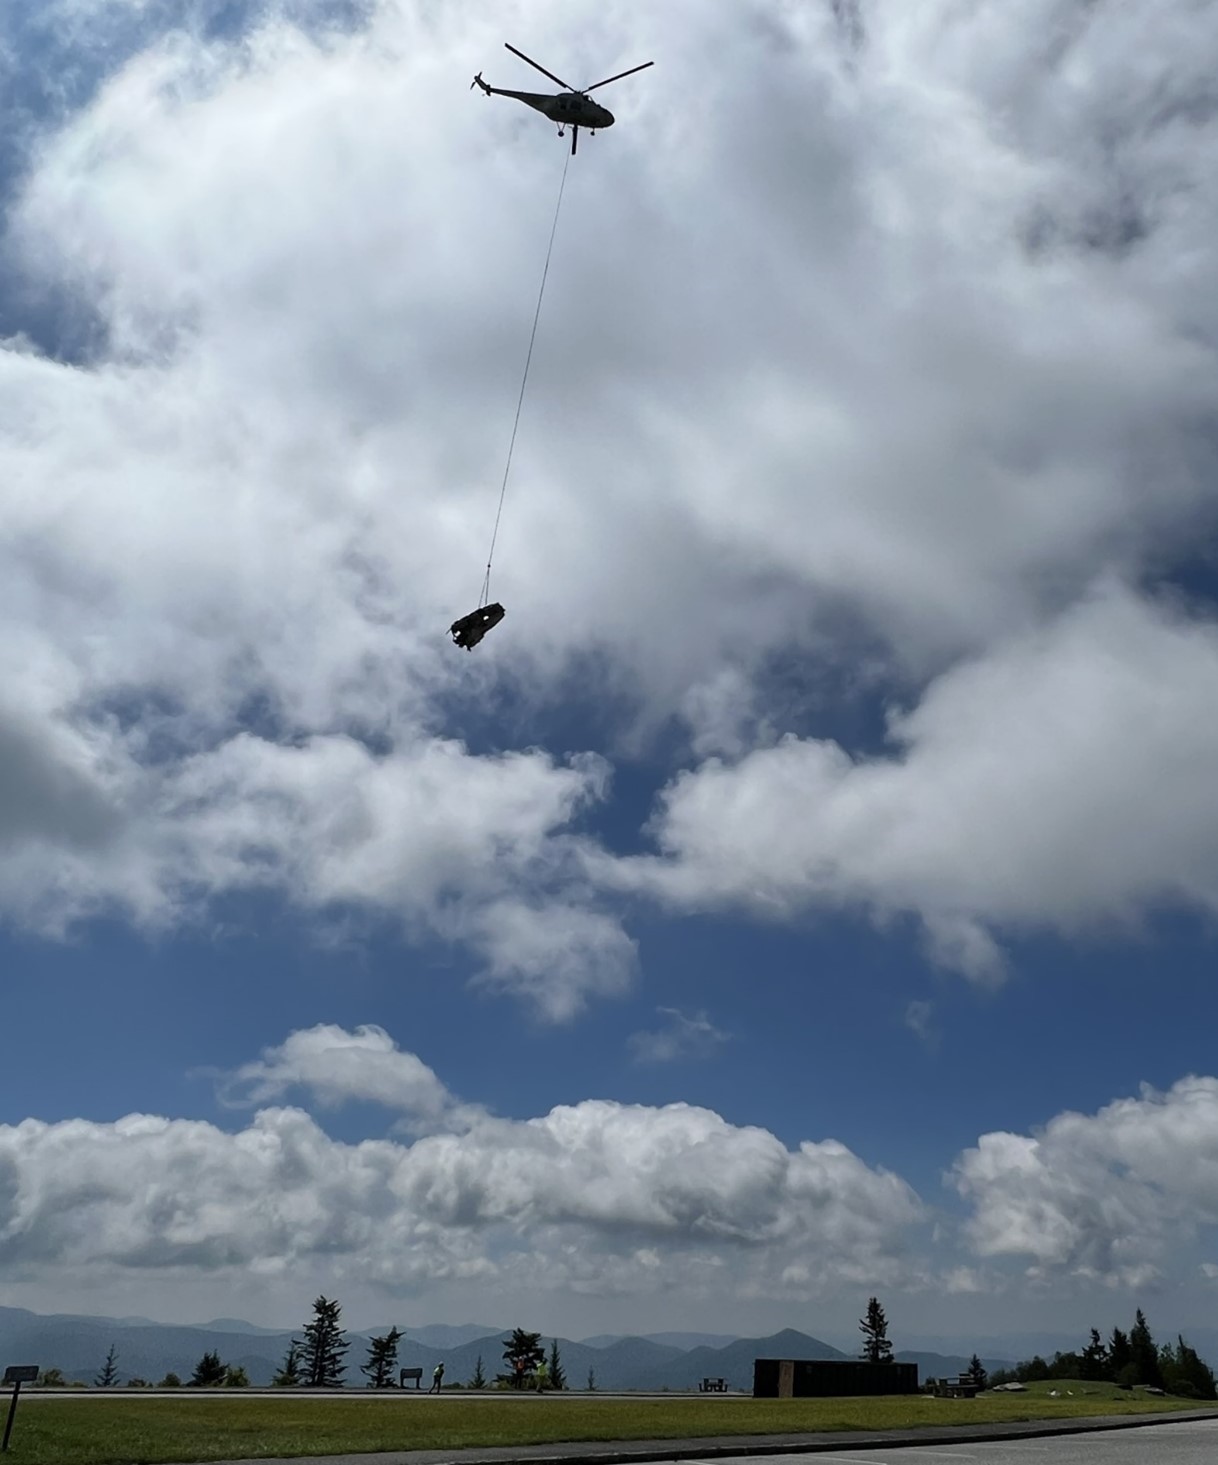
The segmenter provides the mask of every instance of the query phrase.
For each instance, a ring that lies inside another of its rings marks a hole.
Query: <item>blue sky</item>
[[[1218,1078],[1214,1078],[1213,911],[1218,908],[1218,629],[1214,615],[1214,124],[1206,105],[1218,25],[1163,0],[1100,15],[1068,1],[925,8],[745,5],[718,19],[696,7],[224,5],[63,0],[5,12],[0,165],[0,420],[5,692],[0,701],[0,958],[6,978],[0,1239],[13,1306],[287,1323],[319,1288],[338,1291],[352,1320],[521,1322],[576,1337],[611,1330],[802,1328],[844,1342],[873,1292],[908,1338],[1112,1327],[1142,1305],[1160,1332],[1206,1320],[1218,1280]],[[491,587],[509,615],[469,657],[443,635],[481,573],[564,147],[538,115],[466,92],[469,75],[531,87],[504,38],[578,79],[657,61],[615,89],[616,128],[589,141],[571,166]]]

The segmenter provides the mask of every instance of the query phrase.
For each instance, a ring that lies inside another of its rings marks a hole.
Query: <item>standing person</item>
[[[445,1364],[441,1361],[436,1366],[433,1372],[433,1381],[428,1393],[438,1393],[441,1391],[442,1381],[445,1369]]]
[[[537,1365],[535,1373],[536,1387],[538,1392],[544,1391],[548,1386],[548,1380],[549,1376],[547,1363],[544,1357]]]

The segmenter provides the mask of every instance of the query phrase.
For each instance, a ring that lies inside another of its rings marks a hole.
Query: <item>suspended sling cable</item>
[[[492,627],[499,623],[505,613],[503,606],[489,601],[491,569],[499,529],[538,325],[554,243],[570,157],[569,153],[565,162],[551,229],[508,450],[478,609],[456,620],[450,628],[454,643],[471,651]]]
[[[528,377],[563,196],[570,157],[567,153],[561,180],[535,311],[507,456],[479,605],[488,603],[492,561],[498,533],[527,383]]]

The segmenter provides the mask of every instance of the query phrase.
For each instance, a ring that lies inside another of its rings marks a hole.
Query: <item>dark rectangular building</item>
[[[755,1359],[753,1397],[783,1398],[798,1397],[835,1397],[916,1394],[919,1386],[917,1365],[912,1363],[875,1364],[853,1360],[797,1360]]]

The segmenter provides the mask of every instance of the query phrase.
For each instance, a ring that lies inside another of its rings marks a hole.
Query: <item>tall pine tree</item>
[[[320,1388],[342,1387],[346,1364],[342,1358],[350,1345],[340,1324],[341,1306],[337,1301],[320,1296],[313,1303],[314,1319],[304,1327],[304,1340],[296,1345],[299,1350],[301,1382],[305,1387]]]
[[[864,1342],[862,1356],[865,1361],[872,1363],[892,1363],[892,1348],[887,1335],[887,1323],[885,1313],[877,1298],[871,1297],[868,1303],[866,1317],[860,1321],[859,1326],[864,1335]]]
[[[1163,1381],[1158,1352],[1141,1308],[1136,1311],[1135,1323],[1129,1335],[1129,1343],[1132,1361],[1136,1370],[1135,1383],[1142,1385],[1148,1385],[1163,1388]]]
[[[223,1386],[227,1372],[227,1367],[222,1361],[217,1351],[212,1350],[204,1353],[196,1366],[190,1382],[190,1386],[211,1388]]]
[[[549,1382],[550,1388],[557,1391],[567,1389],[567,1384],[565,1374],[561,1362],[560,1354],[556,1338],[552,1340],[549,1361]]]
[[[118,1372],[116,1364],[117,1357],[116,1346],[112,1343],[101,1371],[95,1378],[95,1387],[108,1388],[116,1386],[118,1382]]]
[[[476,1360],[475,1371],[469,1383],[469,1388],[479,1390],[487,1388],[487,1381],[484,1372],[482,1355],[479,1353]]]
[[[1121,1376],[1132,1363],[1132,1356],[1129,1336],[1114,1326],[1108,1346],[1110,1373],[1113,1380],[1118,1383],[1127,1381]]]
[[[545,1351],[540,1342],[540,1334],[517,1328],[513,1332],[503,1352],[503,1358],[508,1367],[507,1372],[498,1376],[499,1381],[505,1381],[517,1388],[523,1388],[531,1381],[538,1364],[545,1358]]]
[[[369,1380],[369,1387],[379,1389],[392,1386],[397,1365],[398,1345],[402,1336],[401,1330],[394,1326],[387,1335],[373,1337],[370,1341],[367,1361],[359,1367]]]
[[[297,1387],[300,1383],[300,1360],[299,1345],[293,1340],[289,1344],[284,1360],[279,1370],[274,1376],[272,1382],[275,1387]]]
[[[1090,1341],[1082,1352],[1080,1378],[1089,1381],[1101,1381],[1112,1377],[1111,1361],[1109,1351],[1105,1346],[1097,1329],[1093,1328],[1090,1331]]]

